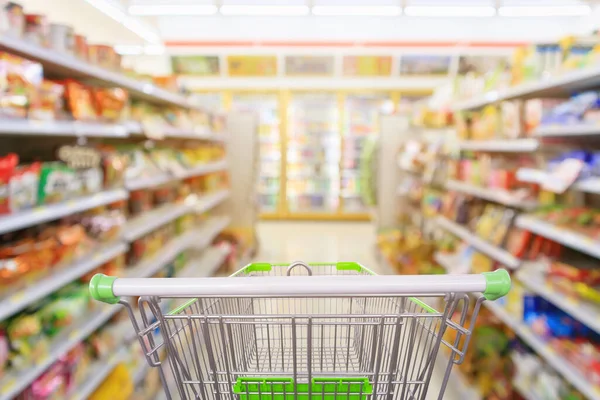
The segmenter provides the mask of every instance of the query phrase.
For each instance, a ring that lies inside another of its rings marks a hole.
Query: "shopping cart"
[[[440,347],[445,347],[449,357],[438,398],[442,398],[453,365],[463,361],[476,317],[483,301],[504,296],[510,288],[510,278],[505,269],[478,275],[397,276],[379,276],[357,263],[315,264],[297,262],[287,265],[252,263],[228,278],[118,278],[97,274],[90,283],[91,294],[98,301],[123,304],[127,309],[149,365],[158,368],[167,399],[316,400],[425,399]],[[169,298],[180,304],[166,312],[160,307]],[[122,296],[140,296],[137,310]]]

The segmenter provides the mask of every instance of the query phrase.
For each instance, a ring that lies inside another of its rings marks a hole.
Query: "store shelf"
[[[177,176],[165,173],[159,175],[133,179],[127,181],[125,185],[127,189],[131,191],[156,187],[163,185],[170,182],[211,173],[223,170],[227,168],[227,162],[224,160],[219,161],[193,167],[177,175]]]
[[[436,223],[442,228],[453,234],[479,251],[485,254],[491,258],[497,261],[506,267],[512,269],[519,268],[521,261],[505,250],[498,247],[477,236],[466,228],[442,216],[438,216],[436,219]]]
[[[517,274],[519,281],[530,290],[541,296],[570,315],[598,333],[600,333],[600,307],[573,297],[563,294],[547,285],[543,276],[538,272],[533,271],[525,265]]]
[[[575,139],[582,138],[588,139],[592,136],[600,136],[600,126],[591,124],[590,125],[580,124],[581,125],[553,126],[541,126],[535,131],[534,135],[541,138],[562,138],[567,139],[571,138]]]
[[[148,259],[143,261],[129,269],[128,277],[151,277],[183,251],[190,248],[201,249],[209,245],[216,236],[230,224],[230,217],[216,217],[209,220],[200,228],[187,232],[180,236],[171,240],[168,244],[160,249],[157,254]]]
[[[448,180],[445,187],[449,190],[461,192],[490,201],[507,206],[527,210],[531,210],[536,207],[536,203],[533,201],[521,199],[510,192],[500,189],[479,187],[471,184],[453,180]]]
[[[92,253],[81,257],[69,265],[62,267],[53,268],[52,273],[28,284],[25,288],[20,288],[12,293],[0,299],[0,321],[1,321],[68,284],[78,278],[92,271],[106,262],[125,252],[127,248],[126,244],[119,242],[114,242],[102,246],[91,252]]]
[[[163,133],[167,138],[182,139],[200,140],[215,141],[225,141],[225,134],[217,134],[204,129],[199,130],[178,128],[174,127],[167,126],[163,129]]]
[[[600,259],[600,242],[589,237],[546,222],[534,216],[521,215],[516,218],[516,225],[521,228],[528,230],[534,233],[552,240],[579,251]]]
[[[483,304],[489,309],[502,321],[508,326],[556,371],[578,390],[584,394],[588,399],[595,400],[600,400],[600,387],[592,385],[588,379],[568,361],[556,352],[533,333],[529,327],[511,315],[500,305],[494,302],[487,301]]]
[[[121,349],[104,360],[97,360],[90,368],[85,381],[81,388],[77,388],[76,393],[69,397],[69,400],[86,400],[105,380],[110,373],[115,369],[117,365],[125,359],[126,353],[125,349]]]
[[[221,160],[221,161],[209,163],[195,167],[193,167],[177,177],[180,179],[184,179],[192,177],[199,176],[215,172],[221,171],[226,169],[228,165],[225,160]]]
[[[517,178],[519,181],[539,184],[541,185],[552,176],[546,171],[530,168],[520,168],[517,172]],[[590,177],[576,182],[568,189],[590,193],[600,194],[600,177]]]
[[[44,72],[52,76],[65,78],[80,79],[104,86],[120,87],[127,90],[132,98],[142,100],[161,105],[172,105],[187,108],[192,108],[191,103],[183,96],[158,87],[151,83],[135,80],[120,73],[107,70],[80,60],[74,57],[62,54],[53,50],[40,47],[26,41],[5,35],[0,35],[0,48],[10,52],[41,63],[44,68]]]
[[[535,152],[539,147],[539,141],[535,139],[516,139],[512,140],[468,140],[459,142],[459,148],[462,150],[492,152]]]
[[[100,206],[123,200],[128,198],[128,192],[122,189],[116,189],[70,200],[61,203],[45,205],[31,209],[12,214],[8,214],[0,217],[0,234],[13,231],[57,219]]]
[[[177,203],[173,204],[167,204],[160,207],[137,216],[128,221],[122,230],[123,234],[123,239],[129,242],[133,241],[182,216],[190,212],[190,205],[185,203]]]
[[[51,365],[96,330],[103,325],[119,311],[123,308],[115,305],[102,305],[86,314],[93,317],[78,322],[73,326],[62,332],[52,340],[49,345],[49,350],[47,355],[37,360],[26,369],[19,371],[13,371],[6,373],[0,383],[0,400],[9,400],[13,398],[27,387]]]
[[[560,76],[552,77],[547,80],[538,82],[533,82],[520,85],[501,91],[492,91],[470,100],[458,102],[453,108],[454,111],[459,111],[475,109],[501,101],[516,99],[543,98],[568,97],[571,94],[584,89],[588,89],[600,86],[600,67],[588,68],[566,73]]]
[[[200,257],[190,260],[179,274],[177,274],[177,277],[211,277],[220,265],[224,262],[230,251],[231,250],[220,247],[210,247],[203,252]]]
[[[129,132],[126,126],[118,124],[108,124],[94,123],[75,121],[39,121],[23,119],[2,119],[0,122],[0,135],[31,136],[63,136],[117,138],[129,137]]]

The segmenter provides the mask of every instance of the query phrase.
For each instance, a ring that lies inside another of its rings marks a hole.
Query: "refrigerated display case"
[[[286,147],[286,187],[287,209],[290,217],[304,214],[310,217],[310,215],[324,216],[337,214],[339,209],[340,179],[341,140],[339,126],[339,115],[338,98],[336,93],[292,93],[288,104],[288,121]]]
[[[276,93],[231,93],[231,110],[236,111],[253,111],[259,118],[258,130],[260,149],[260,164],[258,182],[259,205],[261,214],[281,215],[282,201],[281,195],[282,175],[282,145],[280,127],[281,121],[280,94]]]
[[[196,105],[202,109],[215,113],[221,112],[225,110],[225,102],[226,94],[222,92],[216,91],[209,91],[205,92],[197,92],[193,94],[192,98],[192,102]]]
[[[341,187],[342,213],[364,213],[368,211],[362,195],[361,178],[361,158],[366,141],[376,137],[379,132],[380,115],[385,114],[391,114],[394,110],[394,103],[389,93],[349,93],[344,98],[343,150],[341,169]]]

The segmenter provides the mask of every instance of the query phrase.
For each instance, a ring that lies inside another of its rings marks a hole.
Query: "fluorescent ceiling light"
[[[500,16],[507,17],[550,17],[554,16],[558,17],[581,16],[589,15],[591,12],[591,7],[587,5],[567,5],[563,6],[503,6],[499,8],[498,13]]]
[[[104,0],[85,0],[85,1],[116,21],[122,24],[126,28],[133,32],[133,33],[147,41],[155,44],[161,41],[157,33],[139,20],[126,14],[114,1]]]
[[[496,13],[495,8],[490,6],[407,6],[404,10],[405,14],[409,16],[420,17],[493,17]]]
[[[149,4],[147,5],[133,5],[129,7],[128,12],[133,15],[148,16],[176,16],[199,15],[212,15],[218,13],[218,6],[206,4],[202,5],[168,4]]]
[[[315,5],[312,9],[312,14],[319,16],[399,16],[402,12],[401,7],[397,6],[333,6]]]
[[[126,13],[115,5],[104,0],[85,0],[86,2],[113,19],[121,24],[127,17]]]
[[[305,5],[223,5],[220,7],[220,11],[223,15],[240,16],[303,16],[309,14],[309,7]]]
[[[145,40],[152,43],[156,43],[160,42],[160,37],[156,33],[149,29],[143,24],[139,21],[133,18],[128,18],[122,23],[125,27],[139,36]]]

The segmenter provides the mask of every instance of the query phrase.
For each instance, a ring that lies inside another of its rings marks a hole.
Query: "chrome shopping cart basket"
[[[149,365],[158,368],[167,399],[316,400],[384,400],[425,399],[439,349],[445,347],[448,359],[438,398],[442,399],[453,365],[462,363],[481,303],[486,299],[494,300],[505,295],[512,285],[505,269],[479,275],[379,276],[357,263],[315,264],[295,263],[283,265],[252,263],[228,278],[118,278],[97,274],[90,283],[91,294],[98,301],[123,304],[127,309]],[[138,311],[126,300],[126,296],[139,296]],[[177,303],[169,309],[165,307],[169,300]]]

